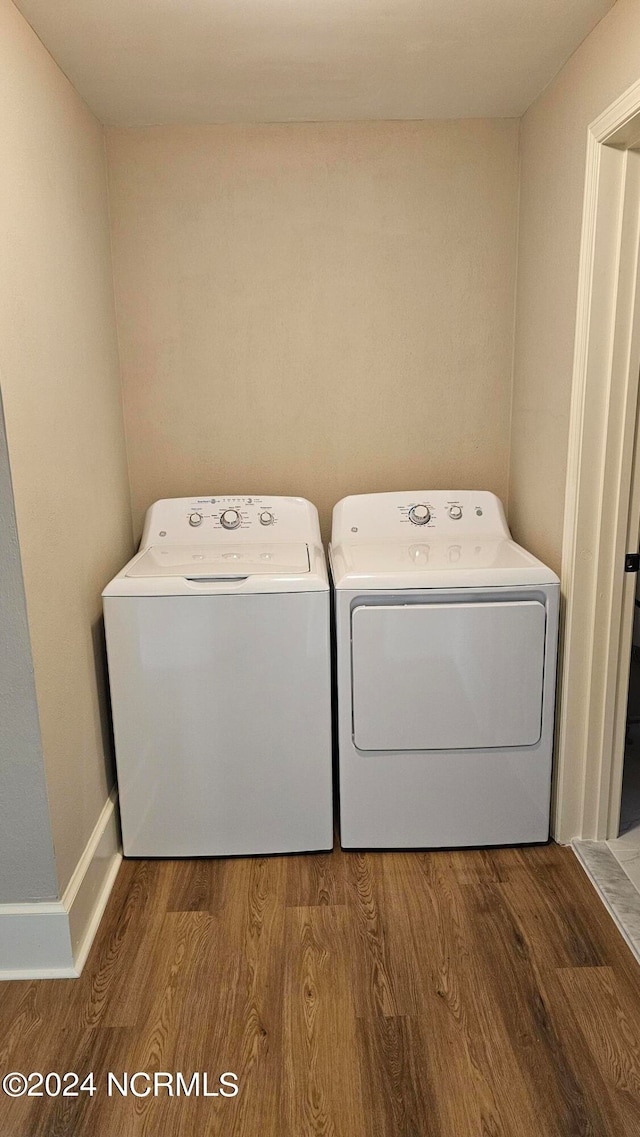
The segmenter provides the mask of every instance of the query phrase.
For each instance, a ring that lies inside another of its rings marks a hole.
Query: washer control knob
[[[230,530],[235,529],[239,527],[241,519],[239,511],[234,509],[228,509],[221,512],[220,521],[223,528]]]
[[[451,519],[456,520],[461,519],[462,515],[462,506],[453,504],[449,508],[449,515]]]
[[[265,526],[270,525],[274,523],[274,515],[268,511],[264,511],[260,513],[259,519],[261,524]]]
[[[424,525],[428,523],[431,517],[430,509],[425,504],[417,504],[410,508],[409,513],[409,518],[412,523],[418,525]]]
[[[189,524],[194,527],[199,526],[202,522],[203,519],[202,514],[194,512],[189,517]]]

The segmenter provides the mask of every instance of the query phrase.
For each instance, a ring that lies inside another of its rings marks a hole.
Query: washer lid
[[[460,534],[460,539],[421,539],[418,533],[412,543],[398,542],[343,544],[330,549],[335,588],[400,589],[545,584],[558,583],[558,578],[549,568],[510,539]]]
[[[154,545],[149,547],[129,565],[125,573],[128,578],[182,577],[188,580],[226,580],[258,575],[308,574],[310,570],[308,546],[304,544],[273,544],[262,543],[223,546],[201,545]]]

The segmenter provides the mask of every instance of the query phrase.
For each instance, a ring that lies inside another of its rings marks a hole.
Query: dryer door
[[[358,749],[380,751],[481,749],[533,745],[540,739],[546,614],[543,603],[532,601],[357,606],[352,613],[353,740]]]

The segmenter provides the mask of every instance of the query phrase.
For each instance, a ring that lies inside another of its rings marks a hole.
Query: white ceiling
[[[520,116],[615,0],[14,0],[71,81],[103,123],[124,125],[185,123],[484,117]]]

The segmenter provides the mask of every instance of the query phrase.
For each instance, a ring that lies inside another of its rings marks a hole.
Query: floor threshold
[[[640,893],[606,841],[573,840],[572,846],[577,857],[635,957],[640,963]]]

